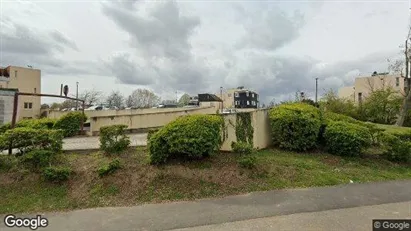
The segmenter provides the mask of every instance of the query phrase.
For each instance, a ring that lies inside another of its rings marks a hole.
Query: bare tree
[[[411,79],[409,75],[410,57],[410,51],[408,48],[408,37],[405,42],[405,47],[404,51],[405,59],[405,76],[404,76],[406,80],[405,87],[405,96],[402,103],[400,112],[396,122],[397,127],[398,126],[403,126],[405,119],[410,108],[411,100]]]
[[[147,108],[155,106],[160,102],[160,97],[158,96],[153,92],[147,89],[136,89],[130,94],[126,100],[126,106],[128,107],[141,108]]]
[[[185,106],[189,104],[190,100],[190,96],[187,94],[185,94],[181,96],[178,102],[179,106]]]
[[[115,107],[119,108],[119,109],[123,107],[124,103],[124,96],[118,91],[112,91],[108,97],[107,96],[106,103],[109,108]]]
[[[84,91],[79,94],[79,99],[83,100],[85,101],[85,105],[91,105],[100,103],[103,95],[102,96],[102,92],[94,90],[88,90]]]
[[[76,107],[76,101],[74,100],[67,100],[69,99],[65,100],[65,101],[61,103],[60,108],[61,109],[73,108]]]

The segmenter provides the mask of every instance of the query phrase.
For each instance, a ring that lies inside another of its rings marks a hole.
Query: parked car
[[[109,110],[111,109],[103,105],[95,105],[97,106],[92,106],[84,110],[90,111],[95,110],[99,111],[100,110]]]

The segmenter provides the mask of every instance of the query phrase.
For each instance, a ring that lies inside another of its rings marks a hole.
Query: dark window
[[[24,108],[27,109],[32,109],[32,103],[30,102],[25,102],[24,104]]]
[[[17,69],[15,72],[15,78],[17,78]]]
[[[36,90],[38,89],[34,88],[34,93],[38,93],[37,92]]]
[[[396,77],[396,86],[397,88],[400,84],[400,78],[398,77]]]
[[[234,95],[235,97],[239,97],[239,93],[237,92],[235,92]]]
[[[360,93],[362,92],[358,93],[358,100],[361,104],[362,100],[362,93]]]

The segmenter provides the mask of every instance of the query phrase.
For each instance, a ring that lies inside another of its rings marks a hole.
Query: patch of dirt
[[[326,156],[320,160],[322,161],[322,162],[328,165],[333,166],[339,166],[341,163],[341,158],[332,156]]]

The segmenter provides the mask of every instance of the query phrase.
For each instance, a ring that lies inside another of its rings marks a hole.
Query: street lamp
[[[79,82],[76,82],[76,100],[77,98],[76,103],[76,112],[78,109],[78,90]]]

